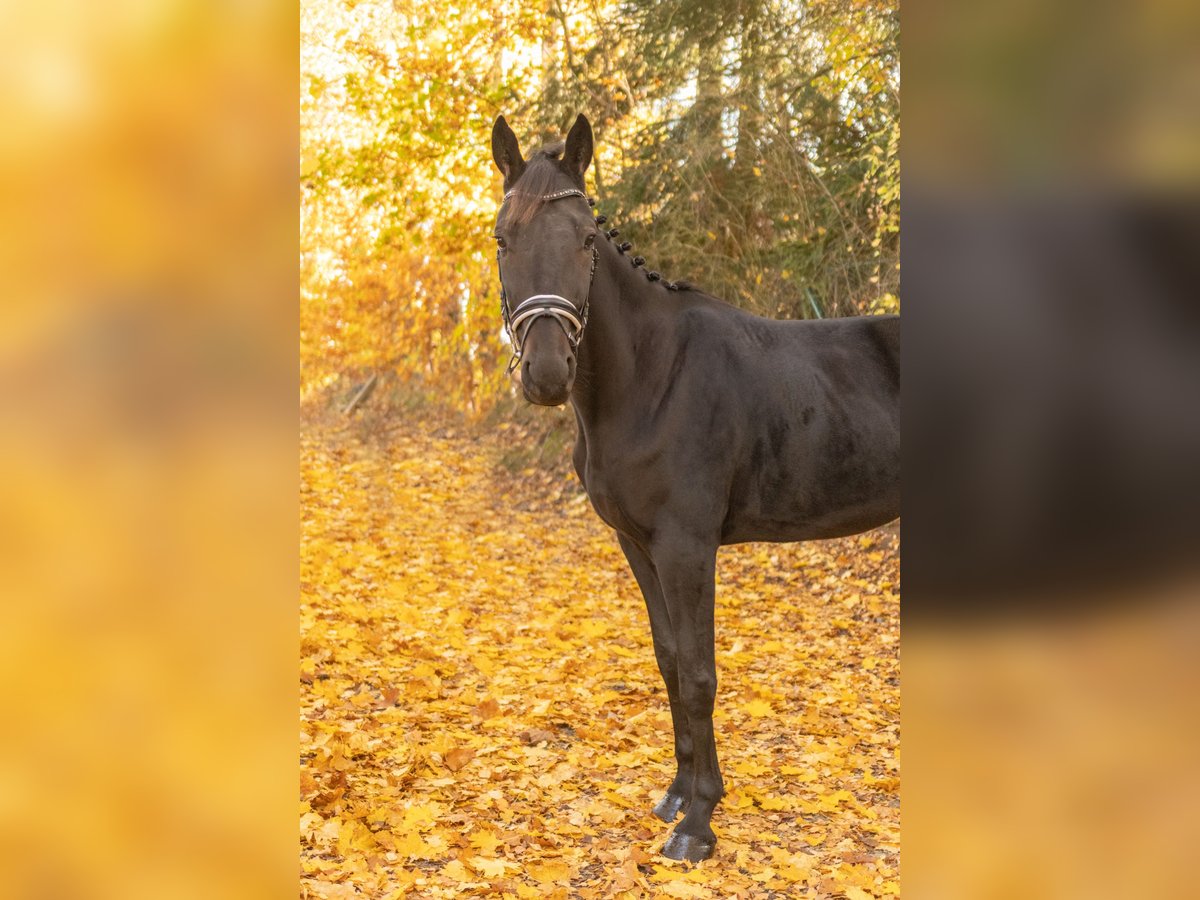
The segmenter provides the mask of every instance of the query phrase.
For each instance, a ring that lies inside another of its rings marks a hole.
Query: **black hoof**
[[[681,810],[685,809],[688,804],[684,796],[668,792],[653,808],[652,813],[663,821],[668,823],[673,822]]]
[[[715,848],[715,838],[710,840],[676,832],[672,832],[662,850],[662,854],[669,859],[693,862],[699,862],[712,856]]]

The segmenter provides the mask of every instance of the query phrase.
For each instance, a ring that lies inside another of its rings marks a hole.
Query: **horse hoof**
[[[673,822],[680,811],[684,809],[687,804],[684,796],[668,792],[653,808],[652,813],[661,820],[668,823]]]
[[[715,847],[715,838],[710,840],[676,832],[672,832],[662,850],[662,855],[670,859],[693,862],[699,862],[709,858],[713,855]]]

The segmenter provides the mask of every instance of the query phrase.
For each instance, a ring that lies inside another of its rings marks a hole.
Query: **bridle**
[[[593,243],[588,292],[580,309],[564,297],[556,294],[538,294],[527,297],[510,310],[504,286],[503,275],[500,269],[500,248],[497,249],[497,265],[500,283],[501,317],[514,348],[507,370],[510,374],[521,360],[524,339],[534,321],[542,316],[551,316],[562,328],[573,351],[577,350],[588,321],[591,285],[593,281],[598,259],[598,251]],[[586,200],[591,207],[595,202],[579,189],[566,189],[545,195],[541,199],[546,202],[577,196]],[[516,193],[515,188],[504,195],[502,205]]]

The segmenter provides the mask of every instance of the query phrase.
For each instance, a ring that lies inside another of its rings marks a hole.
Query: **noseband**
[[[554,294],[535,294],[523,300],[510,310],[500,269],[500,249],[497,250],[497,264],[500,280],[501,316],[515,350],[506,371],[511,372],[521,360],[524,339],[534,321],[542,316],[550,316],[562,327],[573,351],[577,350],[588,320],[591,286],[594,276],[598,258],[597,250],[593,244],[588,292],[580,309],[564,297]],[[585,199],[591,206],[594,202],[582,191],[574,188],[543,195],[542,200],[548,202],[575,196]],[[511,198],[517,192],[513,190],[505,194],[501,204]]]

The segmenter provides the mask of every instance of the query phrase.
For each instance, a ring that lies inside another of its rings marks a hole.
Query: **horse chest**
[[[606,479],[590,470],[584,485],[591,503],[596,512],[605,523],[621,532],[630,533],[642,530],[636,528],[621,495],[621,492]]]
[[[639,503],[636,490],[631,489],[637,479],[627,473],[613,472],[594,464],[589,460],[582,468],[580,476],[593,508],[604,522],[618,531],[634,537],[643,537],[647,532],[649,515],[643,503]]]

